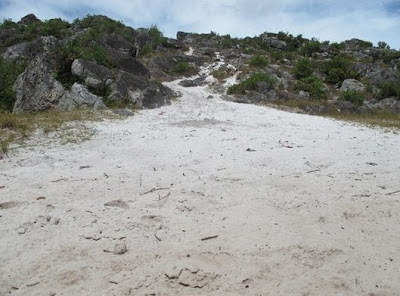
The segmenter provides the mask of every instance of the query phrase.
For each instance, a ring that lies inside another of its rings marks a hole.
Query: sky
[[[366,0],[362,1],[350,0],[327,0],[323,1],[309,0],[194,0],[92,0],[88,1],[76,0],[0,0],[0,20],[9,19],[17,21],[22,17],[33,12],[37,17],[43,20],[54,18],[60,18],[70,21],[91,14],[101,14],[120,21],[134,28],[156,26],[163,32],[165,36],[175,38],[177,31],[201,33],[208,33],[213,31],[221,35],[229,34],[233,37],[253,37],[264,32],[287,32],[296,36],[301,34],[306,38],[314,37],[322,41],[340,42],[352,38],[356,38],[373,42],[375,46],[379,41],[384,41],[395,49],[400,50],[400,0]]]

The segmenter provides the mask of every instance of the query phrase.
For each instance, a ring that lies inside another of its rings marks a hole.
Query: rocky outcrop
[[[287,44],[285,41],[279,40],[275,34],[271,34],[265,33],[260,36],[263,43],[270,47],[275,48],[280,50],[284,50],[287,46]]]
[[[26,26],[36,22],[40,22],[40,20],[33,14],[29,14],[21,18],[21,19],[18,23],[23,25],[27,25]]]
[[[100,65],[97,65],[96,63],[80,59],[76,59],[72,64],[71,69],[71,73],[77,77],[84,82],[86,86],[100,92],[105,90],[113,81],[114,77],[114,73],[112,70]]]
[[[357,91],[361,92],[365,90],[365,86],[359,81],[355,79],[348,79],[344,80],[340,89],[340,91],[346,91],[350,90]]]
[[[36,111],[40,111],[57,108],[65,93],[63,85],[54,78],[54,65],[51,64],[51,60],[43,56],[39,56],[31,62],[23,73],[19,76],[14,85],[14,87],[16,94],[16,101],[12,112],[21,112],[25,111],[29,112]]]
[[[102,98],[93,94],[83,85],[76,83],[72,86],[70,91],[66,91],[63,97],[58,104],[57,109],[64,109],[69,110],[77,108],[86,108],[98,110],[99,109],[104,109],[108,108],[104,104]]]
[[[144,77],[140,76],[136,76],[122,71],[118,73],[116,78],[110,87],[111,94],[108,96],[108,100],[117,106],[121,105],[125,105],[132,108],[156,108],[169,103],[175,96],[174,92],[160,83],[152,81],[150,81]]]

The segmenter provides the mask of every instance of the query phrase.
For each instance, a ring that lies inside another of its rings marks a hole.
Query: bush
[[[2,23],[0,25],[0,29],[9,29],[18,28],[18,24],[17,24],[10,19],[4,19]]]
[[[151,45],[153,49],[155,49],[164,42],[165,39],[162,33],[157,27],[153,25],[149,30],[149,32],[148,33],[151,39]]]
[[[193,66],[186,62],[179,62],[174,69],[171,74],[180,76],[181,75],[186,76],[190,76],[194,75],[198,73],[198,69],[194,66]]]
[[[317,77],[313,76],[309,76],[298,81],[296,84],[295,88],[298,90],[302,90],[307,92],[310,93],[311,98],[318,100],[326,99],[327,96],[325,87],[324,86],[322,80]]]
[[[253,67],[262,68],[268,65],[269,64],[269,60],[263,56],[257,55],[251,58],[249,62],[249,65]]]
[[[41,24],[41,26],[39,34],[41,35],[48,36],[50,35],[60,39],[66,37],[66,29],[70,27],[69,23],[60,19],[51,19]]]
[[[344,101],[348,101],[356,105],[361,106],[363,103],[364,97],[362,93],[358,91],[354,90],[347,90],[340,93],[339,100]]]
[[[333,84],[342,82],[343,80],[351,78],[358,79],[358,73],[352,70],[353,64],[352,60],[345,56],[341,55],[336,55],[330,60],[323,63],[321,68],[322,72],[327,75],[326,82]]]
[[[319,40],[313,38],[312,40],[308,42],[303,44],[300,48],[300,54],[311,57],[314,52],[319,52],[321,43],[320,44]]]
[[[248,78],[242,82],[241,83],[230,86],[227,91],[228,94],[245,94],[247,90],[256,90],[257,88],[257,84],[260,82],[266,82],[269,86],[270,88],[274,88],[276,85],[276,79],[267,73],[261,72],[257,73],[254,73]]]
[[[24,69],[26,65],[24,64],[14,64],[5,60],[0,56],[0,110],[7,111],[12,111],[15,100],[15,92],[13,88],[13,85],[18,76]]]
[[[400,98],[400,82],[398,81],[389,81],[384,83],[380,86],[381,90],[379,96],[379,98],[384,99],[384,98],[393,97],[397,97],[398,101]]]
[[[383,54],[382,57],[383,61],[388,64],[394,59],[396,59],[400,58],[400,51],[393,50],[387,49],[385,49],[382,54]]]
[[[312,64],[309,58],[307,58],[303,57],[298,60],[294,66],[293,71],[293,73],[297,79],[300,79],[305,78],[311,76],[313,72],[312,68]]]

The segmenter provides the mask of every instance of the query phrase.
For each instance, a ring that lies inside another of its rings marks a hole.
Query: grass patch
[[[187,62],[179,62],[171,73],[172,75],[177,76],[187,76],[185,77],[196,75],[198,72],[198,68],[192,65]]]
[[[354,90],[347,90],[340,93],[339,100],[346,101],[348,101],[358,106],[360,106],[363,104],[364,96],[361,92]]]
[[[390,111],[386,110],[377,110],[372,112],[366,113],[349,113],[331,112],[325,116],[340,120],[352,122],[359,123],[363,125],[374,127],[380,127],[389,128],[393,129],[400,130],[400,113],[394,113]]]
[[[257,89],[257,85],[259,82],[263,82],[267,83],[270,88],[274,88],[276,85],[276,79],[267,73],[261,72],[257,73],[253,73],[250,77],[238,84],[233,85],[228,88],[227,93],[228,94],[244,94],[249,90],[255,90]]]
[[[306,92],[310,93],[311,98],[315,100],[323,100],[327,98],[327,92],[323,84],[322,80],[317,77],[313,76],[309,76],[298,81],[297,82],[295,86],[295,89],[300,90],[306,91]]]
[[[259,55],[255,55],[250,59],[249,64],[252,67],[259,68],[263,68],[269,65],[269,60],[265,57]]]
[[[35,113],[7,113],[9,112],[0,113],[0,148],[4,155],[7,151],[8,152],[10,144],[14,142],[18,142],[22,143],[37,130],[41,130],[45,134],[52,132],[58,131],[67,124],[72,124],[66,128],[63,134],[67,137],[69,132],[73,129],[73,124],[74,122],[82,124],[82,122],[89,121],[101,121],[105,119],[115,119],[120,117],[107,111],[80,110],[66,111],[60,111],[52,110],[48,111]],[[79,134],[79,132],[75,138],[77,142],[82,141],[87,139],[88,134]],[[74,142],[74,140],[70,140],[66,137],[67,141],[63,141],[66,139],[61,139],[60,143]]]

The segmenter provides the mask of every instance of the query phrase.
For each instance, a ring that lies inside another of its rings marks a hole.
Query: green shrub
[[[181,75],[186,76],[190,76],[194,75],[198,73],[198,69],[194,66],[186,62],[179,62],[174,69],[171,74],[181,76]]]
[[[0,110],[7,111],[12,111],[15,100],[15,92],[13,88],[13,85],[19,74],[22,73],[25,68],[26,64],[23,63],[17,64],[12,63],[5,60],[0,56]]]
[[[323,84],[322,80],[317,77],[313,76],[309,76],[300,80],[296,83],[295,88],[298,90],[302,90],[307,92],[310,93],[311,98],[318,100],[326,99],[327,95],[326,90]]]
[[[51,19],[41,24],[39,35],[49,36],[50,35],[60,39],[64,38],[67,34],[66,29],[70,27],[69,23],[63,20],[59,19]]]
[[[358,91],[354,90],[347,90],[340,93],[339,100],[344,101],[348,101],[356,105],[361,106],[363,103],[364,97],[362,93]]]
[[[387,81],[380,86],[380,91],[379,98],[383,99],[384,98],[393,97],[397,97],[398,100],[400,100],[400,81]]]
[[[322,72],[327,75],[326,82],[333,84],[342,82],[343,80],[351,78],[357,79],[359,75],[356,71],[352,70],[353,64],[352,60],[346,56],[340,55],[336,55],[330,60],[322,64],[321,68]]]
[[[303,57],[298,60],[294,66],[293,71],[293,73],[297,79],[302,79],[311,76],[313,72],[311,60],[309,58]]]
[[[400,51],[392,50],[389,49],[385,49],[382,54],[382,58],[385,63],[389,64],[393,59],[397,59],[400,58]]]
[[[158,26],[152,25],[154,26],[151,26],[148,33],[151,39],[151,45],[153,49],[155,49],[164,42],[165,39],[162,33],[157,27]]]
[[[276,79],[267,73],[263,72],[258,72],[260,73],[255,73],[250,76],[250,77],[238,84],[233,85],[228,88],[227,93],[230,94],[245,94],[247,90],[256,90],[257,88],[257,83],[262,82],[266,82],[269,86],[270,88],[274,88],[276,85]]]
[[[314,52],[319,52],[321,43],[320,42],[319,40],[313,38],[312,40],[308,42],[303,44],[300,48],[300,54],[311,57]]]
[[[269,60],[268,59],[264,57],[259,55],[256,55],[252,57],[249,62],[249,65],[253,67],[262,68],[268,65],[269,64]]]
[[[18,28],[18,24],[17,24],[10,19],[4,19],[2,23],[0,25],[0,29],[9,29]]]

